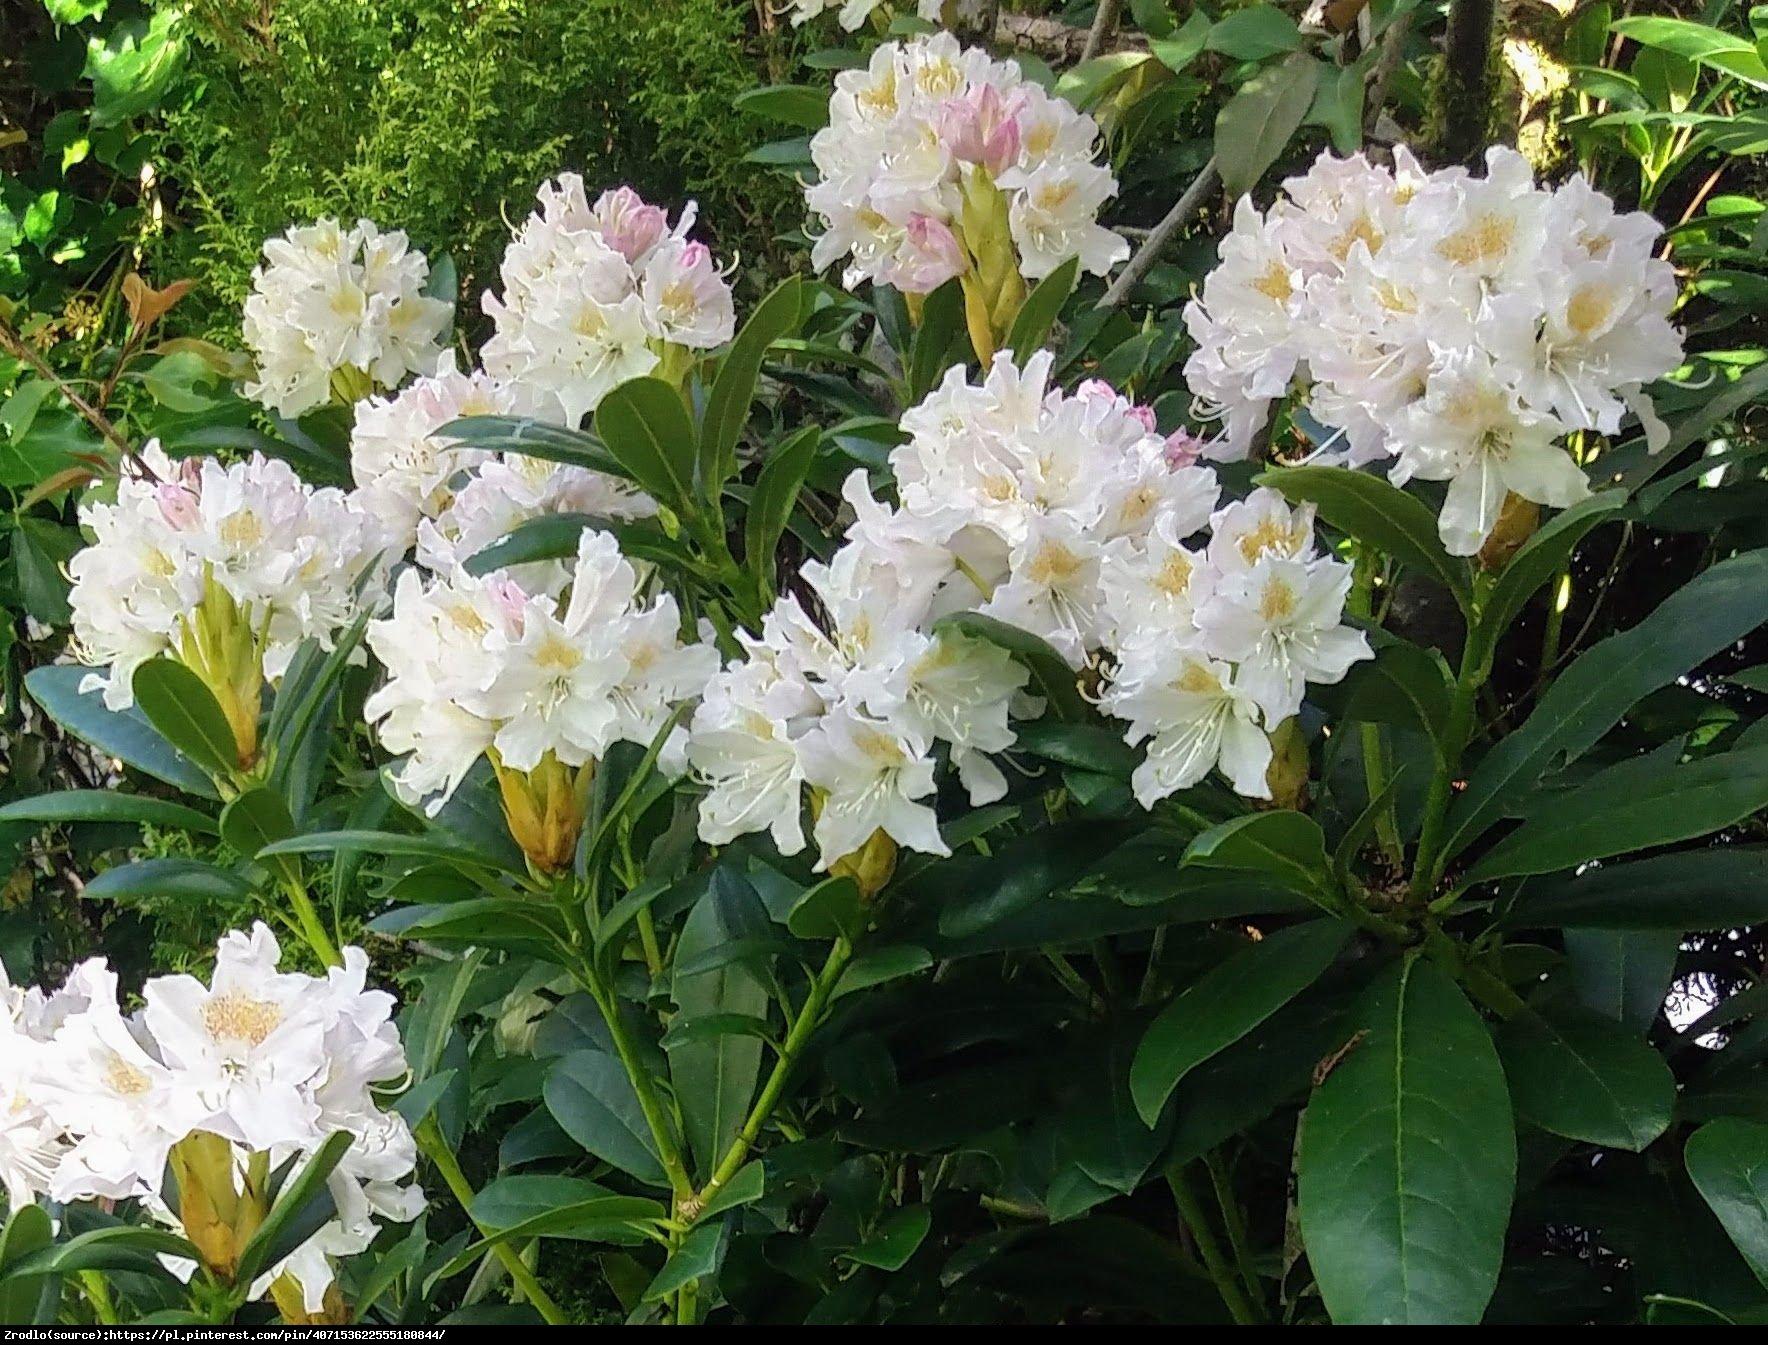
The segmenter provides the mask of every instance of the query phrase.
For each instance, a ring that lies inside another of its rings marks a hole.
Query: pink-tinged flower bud
[[[1130,418],[1138,422],[1150,434],[1156,432],[1157,426],[1156,416],[1152,407],[1141,404],[1131,404],[1126,408],[1126,412]]]
[[[504,622],[508,638],[519,639],[525,626],[525,614],[528,596],[518,583],[506,576],[498,576],[487,581],[486,589]]]
[[[183,531],[196,525],[199,517],[199,504],[197,495],[185,486],[170,482],[162,482],[155,487],[156,500],[162,517],[169,526],[178,531]]]
[[[1017,96],[1004,101],[993,84],[985,84],[965,95],[947,100],[939,113],[939,132],[954,157],[961,161],[981,165],[992,174],[999,174],[1018,160],[1022,141],[1017,116],[1023,100]]]
[[[623,186],[603,193],[592,209],[604,241],[630,262],[635,262],[657,244],[667,233],[667,216],[663,209],[644,202],[632,188]]]
[[[1090,401],[1101,400],[1109,402],[1119,399],[1116,390],[1105,380],[1094,378],[1083,381],[1076,387],[1075,395]]]
[[[1164,456],[1168,466],[1176,469],[1191,466],[1197,462],[1205,445],[1201,437],[1183,426],[1166,436]]]
[[[915,214],[910,216],[905,229],[905,247],[897,254],[888,283],[907,293],[928,293],[964,271],[966,262],[961,244],[947,223],[931,215]]]

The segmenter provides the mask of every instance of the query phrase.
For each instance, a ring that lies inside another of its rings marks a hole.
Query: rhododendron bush
[[[797,3],[792,22],[891,31],[846,60],[808,119],[807,270],[757,287],[694,209],[558,169],[465,312],[429,284],[444,268],[388,220],[302,220],[268,241],[240,322],[253,420],[117,440],[112,471],[81,478],[64,655],[28,675],[35,729],[79,742],[87,784],[7,804],[3,822],[146,826],[149,840],[77,875],[84,902],[226,901],[246,916],[185,968],[87,961],[0,989],[0,1310],[25,1323],[1470,1322],[1538,1319],[1546,1293],[1573,1319],[1761,1319],[1768,1272],[1768,1141],[1754,1005],[1700,969],[1715,937],[1768,917],[1768,763],[1747,644],[1768,610],[1768,541],[1721,510],[1635,620],[1599,614],[1626,541],[1760,453],[1746,399],[1686,354],[1677,259],[1654,218],[1501,145],[1467,168],[1388,144],[1324,152],[1222,208],[1218,257],[1179,305],[1137,298],[1111,108],[1014,60],[863,3]],[[1660,1268],[1664,1242],[1701,1267],[1698,1285]],[[966,7],[921,6],[921,20],[975,23]]]

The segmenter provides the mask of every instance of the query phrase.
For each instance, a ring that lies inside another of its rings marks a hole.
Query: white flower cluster
[[[789,0],[789,16],[793,26],[801,26],[831,10],[838,10],[838,21],[843,30],[853,32],[861,28],[886,0]],[[974,22],[985,12],[986,6],[979,0],[927,0],[916,0],[915,11],[919,18],[930,23],[953,22]]]
[[[1214,472],[1191,464],[1188,446],[1154,434],[1152,415],[1096,382],[1069,396],[1048,386],[1051,356],[1041,352],[1021,370],[1002,354],[979,386],[959,367],[901,422],[911,437],[890,455],[902,504],[894,510],[872,500],[862,472],[849,477],[843,492],[856,517],[832,562],[803,569],[827,620],[818,625],[795,597],[783,597],[739,658],[712,679],[693,721],[688,757],[708,790],[700,809],[700,836],[714,845],[766,829],[786,854],[802,849],[801,792],[809,785],[823,869],[882,831],[911,849],[945,854],[933,809],[936,743],[943,743],[976,805],[1002,796],[1007,782],[990,756],[1013,746],[1009,713],[1036,714],[1023,670],[996,647],[934,627],[941,615],[972,609],[1040,636],[1075,667],[1116,664],[1104,708],[1131,722],[1130,742],[1154,739],[1133,784],[1145,806],[1200,779],[1219,762],[1242,794],[1267,797],[1268,731],[1298,711],[1306,682],[1334,682],[1369,651],[1363,636],[1339,624],[1349,567],[1315,554],[1311,511],[1294,512],[1268,490],[1218,511]],[[1202,551],[1184,545],[1208,526],[1214,534]]]
[[[95,540],[69,561],[74,653],[87,665],[109,669],[87,679],[86,687],[103,687],[106,706],[116,711],[132,704],[132,676],[140,663],[177,647],[210,579],[244,608],[263,641],[264,671],[273,679],[280,677],[299,643],[312,637],[329,649],[334,634],[354,619],[364,598],[371,602],[381,588],[377,577],[364,574],[380,564],[387,542],[377,520],[344,491],[308,487],[285,462],[256,456],[227,466],[213,459],[171,460],[151,441],[139,455],[154,479],[123,475],[114,505],[94,501],[81,506],[80,519]]]
[[[348,1131],[353,1141],[328,1181],[337,1215],[252,1288],[258,1296],[284,1271],[299,1281],[308,1311],[318,1311],[333,1277],[332,1259],[366,1249],[377,1233],[374,1216],[409,1222],[425,1208],[421,1189],[406,1182],[415,1167],[416,1145],[402,1117],[378,1108],[369,1085],[399,1079],[407,1070],[387,994],[366,988],[367,958],[359,948],[344,949],[344,965],[321,978],[278,970],[280,947],[266,926],[223,937],[209,985],[183,974],[148,979],[142,1011],[126,1017],[118,1004],[116,976],[101,958],[82,963],[54,995],[10,987],[0,971],[0,1060],[5,1061],[0,1111],[0,1177],[13,1207],[45,1196],[54,1201],[139,1199],[156,1217],[178,1227],[161,1185],[173,1147],[198,1132],[220,1137],[231,1145],[235,1178],[253,1154],[268,1154],[271,1168],[312,1153],[331,1135]]]
[[[1490,149],[1484,178],[1457,167],[1427,174],[1400,148],[1392,171],[1355,158],[1323,157],[1262,215],[1242,197],[1216,267],[1184,317],[1198,347],[1184,370],[1201,412],[1224,422],[1211,456],[1245,457],[1275,402],[1301,380],[1310,416],[1334,432],[1324,447],[1352,467],[1392,457],[1391,478],[1449,481],[1439,529],[1450,551],[1472,555],[1489,535],[1508,492],[1553,507],[1566,507],[1589,493],[1585,477],[1560,440],[1574,430],[1616,433],[1629,406],[1655,434],[1657,423],[1639,388],[1681,363],[1681,338],[1668,320],[1677,293],[1673,269],[1651,253],[1660,226],[1646,213],[1621,214],[1580,175],[1552,192],[1537,187],[1527,161],[1510,148]]]
[[[966,236],[965,192],[985,183],[1005,196],[1007,218],[997,226],[1010,233],[1022,275],[1036,280],[1074,256],[1092,273],[1103,274],[1128,255],[1127,243],[1096,223],[1097,211],[1118,189],[1110,170],[1094,161],[1099,132],[1094,120],[1023,79],[1016,63],[991,61],[984,50],[962,48],[950,34],[943,33],[878,47],[866,68],[837,75],[828,124],[810,143],[820,180],[807,191],[807,203],[824,221],[812,258],[818,270],[848,256],[843,282],[850,288],[868,279],[911,293],[928,292],[963,272],[995,240]]]
[[[619,520],[654,514],[655,503],[623,481],[592,470],[520,454],[488,452],[460,446],[439,431],[455,420],[471,416],[559,414],[550,398],[536,405],[517,387],[497,381],[481,371],[457,372],[450,352],[435,375],[416,380],[392,399],[372,397],[357,403],[351,446],[352,469],[362,507],[388,527],[400,554],[416,544],[418,562],[434,573],[447,574],[527,519],[574,511]],[[555,562],[521,567],[516,576],[532,591],[558,591],[568,570]]]
[[[383,388],[395,387],[410,373],[428,373],[435,365],[452,305],[423,294],[430,267],[422,252],[411,249],[404,231],[381,232],[371,221],[361,220],[346,232],[335,220],[323,219],[312,225],[294,228],[264,244],[265,262],[253,271],[253,291],[243,306],[243,337],[257,361],[257,379],[245,385],[246,394],[285,416],[296,416],[327,402],[333,394],[333,374],[348,370]]]
[[[607,191],[590,205],[580,176],[565,173],[539,190],[540,209],[526,220],[507,249],[501,265],[503,297],[485,294],[482,305],[497,329],[480,352],[486,373],[557,409],[552,418],[574,427],[614,386],[657,369],[666,348],[710,349],[730,340],[735,328],[731,291],[706,245],[686,238],[696,216],[691,202],[672,229],[662,208],[647,204],[627,186]]]
[[[390,618],[370,623],[367,642],[388,673],[386,683],[369,698],[364,713],[390,751],[411,754],[393,781],[403,798],[437,812],[479,756],[494,752],[502,767],[532,772],[548,754],[568,768],[597,759],[617,740],[650,744],[678,704],[694,695],[718,666],[715,652],[705,645],[681,642],[681,615],[674,598],[664,593],[645,606],[639,598],[640,577],[606,532],[585,531],[563,600],[543,590],[531,593],[503,571],[481,580],[460,571],[427,581],[413,568],[400,574]],[[663,769],[681,771],[683,734],[663,755]]]

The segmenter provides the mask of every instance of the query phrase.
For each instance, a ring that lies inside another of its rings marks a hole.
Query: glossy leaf
[[[829,93],[826,89],[804,85],[774,84],[743,91],[733,100],[735,107],[762,117],[815,131],[829,123]]]
[[[1195,838],[1186,848],[1182,861],[1185,865],[1221,869],[1247,870],[1299,892],[1315,894],[1330,890],[1332,872],[1320,826],[1304,814],[1289,809],[1247,814],[1213,826]]]
[[[1708,1122],[1687,1139],[1683,1159],[1694,1184],[1758,1279],[1768,1287],[1768,1126],[1730,1117]]]
[[[130,823],[172,827],[197,834],[212,836],[218,834],[215,819],[186,806],[152,797],[102,789],[57,791],[15,801],[0,808],[0,822],[21,821],[60,823],[88,821]]]
[[[779,540],[784,533],[821,442],[819,427],[809,426],[774,445],[765,459],[748,503],[744,521],[744,555],[748,565],[768,578],[771,586]]]
[[[194,672],[169,658],[157,656],[136,668],[132,684],[135,701],[154,728],[186,757],[217,777],[229,777],[241,763],[233,732],[209,688]]]
[[[850,877],[828,877],[805,891],[792,907],[786,922],[791,934],[810,941],[844,937],[852,941],[863,929],[866,916],[861,891]]]
[[[1700,837],[1730,826],[1768,805],[1768,746],[1725,752],[1683,764],[1665,765],[1656,754],[1628,760],[1601,772],[1577,789],[1543,798],[1524,812],[1522,823],[1482,857],[1466,877],[1469,884],[1512,875],[1557,872],[1596,859]]]
[[[1504,1075],[1484,1022],[1449,979],[1431,963],[1412,956],[1385,973],[1370,987],[1357,1015],[1364,1033],[1333,1066],[1303,1115],[1298,1157],[1298,1203],[1302,1238],[1327,1310],[1336,1324],[1476,1324],[1496,1286],[1516,1175],[1514,1127]]]
[[[1602,865],[1574,877],[1528,887],[1507,921],[1518,926],[1686,931],[1752,925],[1768,922],[1768,851],[1757,847],[1726,846],[1654,856],[1646,859]]]
[[[1313,56],[1297,50],[1279,64],[1265,68],[1240,88],[1217,114],[1214,130],[1215,157],[1227,196],[1232,200],[1251,190],[1267,170],[1285,150],[1311,108],[1322,66]]]
[[[1675,1080],[1661,1056],[1636,1033],[1611,1020],[1580,1009],[1558,1010],[1552,1020],[1531,1012],[1507,1022],[1499,1037],[1499,1046],[1517,1114],[1545,1130],[1578,1141],[1639,1152],[1669,1128],[1676,1097]]]
[[[728,1242],[728,1231],[723,1221],[697,1226],[671,1254],[661,1270],[644,1291],[643,1302],[658,1301],[693,1282],[716,1273]]]
[[[327,1181],[355,1138],[345,1130],[330,1134],[279,1192],[268,1214],[238,1255],[237,1274],[240,1281],[248,1284],[264,1271],[284,1260],[332,1219],[337,1211]]]
[[[578,1051],[559,1059],[549,1074],[542,1090],[546,1106],[567,1134],[589,1153],[651,1186],[665,1186],[668,1180],[632,1084],[618,1059],[599,1051]]]
[[[1624,490],[1601,491],[1551,518],[1519,548],[1499,574],[1483,604],[1473,638],[1471,657],[1484,667],[1501,636],[1508,631],[1530,597],[1565,567],[1580,541],[1595,528],[1608,520],[1627,502]]]
[[[1080,260],[1077,255],[1064,262],[1040,281],[1027,297],[1012,323],[1006,342],[1016,362],[1022,365],[1043,345],[1078,281]]]
[[[1435,516],[1423,502],[1370,472],[1333,467],[1303,466],[1272,469],[1257,476],[1256,483],[1279,491],[1293,503],[1313,502],[1320,518],[1338,530],[1446,586],[1465,610],[1470,601],[1471,587],[1467,562],[1449,555],[1440,543]]]
[[[234,903],[250,900],[253,890],[251,884],[234,872],[204,862],[179,858],[159,858],[128,862],[100,872],[87,881],[81,895],[88,900],[147,897],[170,897]]]
[[[888,1271],[899,1271],[920,1247],[931,1228],[931,1212],[924,1204],[898,1209],[861,1245],[842,1254],[844,1260]]]
[[[464,417],[448,423],[438,432],[459,446],[487,451],[513,453],[567,464],[631,480],[631,475],[597,437],[586,432],[531,418],[494,415]]]
[[[1674,931],[1638,931],[1594,928],[1565,930],[1564,941],[1573,983],[1579,1002],[1596,1013],[1642,1033],[1649,1029],[1665,1003],[1681,943],[1680,934]]]
[[[1444,851],[1451,858],[1520,801],[1520,796],[1551,768],[1581,755],[1613,727],[1635,703],[1754,630],[1765,617],[1760,595],[1768,589],[1768,551],[1754,551],[1722,561],[1696,576],[1636,625],[1597,644],[1557,677],[1526,722],[1487,753],[1449,814]]]
[[[106,709],[100,691],[79,692],[79,684],[94,671],[80,666],[57,665],[35,668],[26,674],[25,685],[44,712],[63,729],[104,754],[191,794],[210,799],[219,796],[209,775],[184,756],[151,725],[138,705],[120,713]]]
[[[624,472],[661,503],[680,513],[694,514],[704,499],[696,489],[696,434],[680,395],[671,384],[653,377],[641,377],[618,385],[603,398],[594,411],[595,434],[610,454],[619,462]]]
[[[776,341],[799,330],[804,296],[798,277],[789,277],[763,299],[737,334],[721,364],[708,397],[701,432],[696,481],[705,498],[715,501],[725,482],[736,475],[736,447],[749,416],[763,360],[769,347]],[[601,429],[601,413],[598,407],[597,426]]]
[[[221,832],[223,840],[244,858],[254,859],[267,847],[292,836],[297,829],[287,807],[279,795],[267,788],[260,787],[245,792],[228,804],[221,817]],[[301,885],[302,877],[299,861],[289,854],[267,858],[266,864],[286,882]]]
[[[751,1035],[723,1034],[707,1039],[679,1041],[666,1046],[670,1076],[689,1150],[701,1178],[709,1177],[746,1120],[760,1070],[764,1042]],[[770,999],[765,988],[745,967],[735,962],[702,973],[683,972],[695,956],[727,942],[732,936],[714,899],[704,898],[689,913],[678,942],[672,992],[680,1016],[687,1020],[725,1014],[765,1019]]]
[[[1304,923],[1267,935],[1207,972],[1159,1014],[1141,1040],[1129,1073],[1130,1090],[1142,1121],[1153,1127],[1172,1091],[1191,1069],[1250,1032],[1322,975],[1349,940],[1351,927],[1329,919]]]

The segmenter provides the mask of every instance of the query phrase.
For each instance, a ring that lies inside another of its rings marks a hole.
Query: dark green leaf
[[[578,1051],[559,1059],[549,1074],[543,1090],[546,1106],[563,1129],[588,1152],[648,1185],[665,1186],[667,1181],[658,1152],[629,1077],[618,1060],[600,1051]]]
[[[1626,491],[1610,490],[1595,494],[1550,519],[1519,548],[1500,573],[1484,603],[1472,639],[1470,654],[1477,666],[1485,667],[1499,638],[1509,630],[1528,599],[1566,566],[1579,542],[1625,504]]]
[[[1164,1009],[1149,1027],[1136,1052],[1128,1082],[1138,1112],[1149,1127],[1154,1125],[1172,1092],[1191,1069],[1246,1035],[1323,974],[1349,939],[1352,928],[1335,921],[1319,919],[1272,933],[1213,968]]]
[[[787,84],[774,84],[746,90],[733,100],[736,107],[763,117],[814,131],[822,129],[829,121],[829,92],[824,88]]]
[[[143,897],[174,897],[234,903],[250,900],[253,890],[251,885],[237,874],[207,863],[179,858],[160,858],[130,862],[100,872],[87,881],[81,895],[90,900]]]
[[[16,801],[0,808],[0,822],[27,821],[56,823],[93,821],[135,823],[178,828],[195,834],[212,836],[218,834],[215,819],[182,805],[150,797],[109,790],[67,790],[44,794]]]
[[[1754,551],[1718,563],[1686,584],[1638,624],[1597,644],[1562,673],[1542,697],[1527,721],[1488,752],[1450,813],[1443,853],[1451,858],[1520,801],[1519,796],[1556,765],[1577,758],[1612,728],[1635,703],[1754,630],[1765,617],[1760,595],[1768,589],[1768,551]]]
[[[1559,1011],[1552,1021],[1532,1012],[1507,1021],[1498,1039],[1516,1113],[1544,1130],[1578,1141],[1634,1151],[1641,1150],[1669,1128],[1676,1097],[1675,1079],[1659,1054],[1632,1031],[1608,1019],[1579,1009]]]
[[[1013,321],[1007,340],[1007,346],[1013,353],[1015,361],[1022,365],[1042,346],[1074,289],[1079,273],[1080,258],[1072,257],[1043,278],[1031,292]]]
[[[1446,553],[1439,538],[1435,517],[1424,503],[1369,472],[1333,467],[1305,466],[1272,469],[1257,476],[1256,483],[1276,489],[1294,503],[1310,502],[1316,505],[1318,516],[1334,528],[1446,586],[1465,610],[1470,602],[1471,588],[1467,563]]]
[[[340,1131],[328,1136],[300,1170],[281,1190],[269,1212],[238,1256],[237,1278],[248,1285],[264,1271],[284,1260],[332,1219],[336,1211],[327,1180],[354,1140],[350,1132]]]
[[[806,891],[794,904],[787,918],[787,927],[794,936],[810,941],[844,937],[853,941],[863,929],[866,917],[862,895],[851,877],[828,877]]]
[[[796,333],[801,321],[804,294],[798,277],[788,277],[763,300],[737,334],[721,364],[707,399],[694,478],[707,501],[715,503],[724,484],[736,475],[736,447],[749,416],[763,359],[769,347],[777,340]],[[599,430],[603,422],[599,408],[596,422]],[[609,447],[618,453],[620,448],[610,440]]]
[[[1205,48],[1242,61],[1254,61],[1282,53],[1297,51],[1302,45],[1302,38],[1294,20],[1272,5],[1259,3],[1231,13],[1213,25],[1204,43]]]
[[[1565,880],[1528,889],[1509,919],[1511,925],[1685,931],[1752,925],[1768,921],[1768,852],[1758,848],[1728,846],[1660,855],[1646,859],[1601,866]]]
[[[776,565],[775,553],[821,442],[821,430],[810,425],[773,446],[764,461],[745,514],[745,559],[750,570],[769,579],[769,592]]]
[[[1317,894],[1331,891],[1331,869],[1325,848],[1324,835],[1313,819],[1291,809],[1247,814],[1216,825],[1196,837],[1185,850],[1181,863],[1202,867],[1251,871],[1299,892]]]
[[[627,474],[658,501],[681,514],[696,514],[701,500],[696,491],[694,428],[679,392],[671,384],[653,377],[642,377],[618,385],[603,398],[594,412],[595,435]]]
[[[765,1192],[765,1171],[762,1162],[752,1161],[742,1166],[732,1178],[708,1201],[703,1205],[696,1216],[696,1222],[704,1222],[726,1211],[759,1200]]]
[[[254,860],[267,847],[291,837],[297,828],[281,796],[266,787],[258,787],[241,794],[230,803],[222,813],[220,826],[223,840],[243,857]],[[286,882],[302,887],[303,881],[299,861],[291,855],[280,855],[267,860],[268,867]]]
[[[1381,647],[1373,659],[1353,665],[1337,695],[1339,706],[1336,718],[1344,722],[1386,723],[1423,732],[1440,752],[1440,737],[1449,712],[1451,690],[1442,666],[1429,652],[1404,640]]]
[[[703,1040],[679,1041],[667,1046],[670,1074],[689,1149],[702,1179],[710,1176],[746,1120],[760,1070],[763,1042],[752,1036],[726,1034]],[[770,1006],[767,991],[743,966],[735,962],[701,973],[683,973],[695,956],[731,941],[732,934],[710,894],[690,911],[677,944],[673,994],[681,1019],[733,1014],[764,1020]]]
[[[671,1254],[664,1266],[644,1291],[643,1302],[654,1302],[664,1298],[692,1282],[716,1273],[728,1241],[727,1228],[723,1222],[701,1225],[693,1230]]]
[[[26,686],[43,711],[63,729],[103,753],[188,793],[213,800],[218,794],[209,776],[190,762],[150,724],[138,705],[118,713],[105,708],[100,691],[79,692],[81,680],[94,674],[84,667],[59,665],[34,668],[26,676]]]
[[[595,435],[530,418],[506,416],[471,416],[452,421],[437,432],[460,446],[490,451],[507,452],[564,463],[626,479],[632,477]]]
[[[1576,789],[1543,797],[1524,811],[1522,824],[1504,837],[1476,863],[1465,881],[1471,883],[1520,874],[1557,872],[1596,859],[1700,837],[1736,823],[1768,804],[1768,746],[1733,750],[1683,764],[1665,764],[1657,754],[1630,759],[1601,772]]]
[[[932,955],[924,948],[912,945],[899,944],[870,949],[850,963],[838,981],[832,995],[832,999],[925,970],[933,964]]]
[[[465,563],[466,572],[475,575],[484,575],[502,569],[538,561],[574,559],[578,553],[583,533],[591,529],[607,531],[613,526],[609,520],[594,515],[567,513],[545,515],[526,519],[499,540],[470,557]]]
[[[862,1245],[842,1254],[844,1260],[893,1272],[901,1269],[924,1241],[931,1227],[931,1212],[924,1204],[897,1209]]]
[[[1228,198],[1233,199],[1250,191],[1288,145],[1310,109],[1322,66],[1313,56],[1296,51],[1279,64],[1260,71],[1235,93],[1216,116],[1214,135],[1215,160]]]
[[[182,754],[217,777],[227,778],[242,764],[234,735],[219,705],[201,678],[183,665],[163,656],[142,663],[135,671],[132,684],[135,701],[154,728]]]
[[[1691,1179],[1759,1280],[1768,1287],[1768,1125],[1724,1117],[1704,1125],[1688,1139],[1683,1158]]]
[[[1120,829],[1112,825],[1087,822],[1039,829],[1008,844],[991,856],[943,903],[938,916],[938,929],[944,936],[960,938],[977,933],[1071,886],[1124,838]]]
[[[1484,1023],[1451,980],[1432,964],[1414,956],[1380,976],[1358,1011],[1364,1035],[1340,1058],[1315,1093],[1303,1118],[1298,1157],[1298,1200],[1302,1238],[1327,1309],[1336,1324],[1477,1324],[1498,1280],[1516,1173],[1515,1131],[1503,1072]]]
[[[1642,1033],[1649,1029],[1665,1002],[1681,943],[1680,933],[1673,931],[1635,931],[1597,928],[1568,930],[1563,935],[1574,988],[1580,1002],[1593,1011]]]

